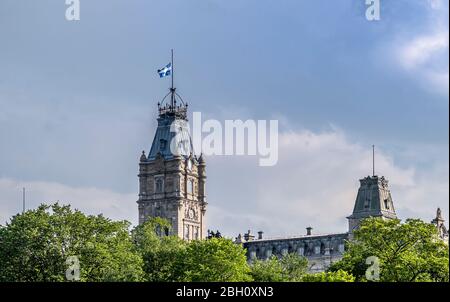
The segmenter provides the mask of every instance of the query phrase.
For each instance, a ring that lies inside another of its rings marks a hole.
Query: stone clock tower
[[[205,169],[205,162],[202,154],[198,159],[194,153],[187,118],[187,105],[176,92],[174,87],[169,92],[158,106],[159,115],[157,120],[158,124],[151,148],[148,157],[143,150],[139,165],[139,192],[138,207],[140,224],[151,217],[159,217],[167,219],[171,224],[173,228],[163,231],[167,234],[174,235],[186,240],[202,239],[206,237],[205,220],[206,213],[205,182],[206,178]]]

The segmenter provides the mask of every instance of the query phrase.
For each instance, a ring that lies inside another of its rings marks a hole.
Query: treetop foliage
[[[376,257],[380,281],[449,281],[448,246],[438,238],[435,226],[417,219],[409,219],[402,223],[398,220],[366,219],[354,233],[354,240],[349,241],[342,259],[331,266],[326,272],[309,274],[307,259],[297,254],[291,254],[278,258],[274,256],[266,260],[247,261],[246,252],[242,245],[236,244],[230,239],[212,237],[206,240],[183,241],[176,236],[166,235],[171,226],[168,221],[161,218],[153,218],[133,228],[128,221],[113,221],[101,215],[87,215],[69,206],[56,203],[51,205],[41,205],[37,208],[15,216],[4,226],[0,226],[0,281],[94,281],[133,281],[166,282],[215,281],[232,282],[236,281],[277,282],[367,282],[367,271],[372,268],[367,262],[368,257]]]

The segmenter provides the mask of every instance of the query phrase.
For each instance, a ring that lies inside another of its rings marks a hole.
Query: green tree
[[[369,267],[365,260],[371,256],[377,256],[379,265],[379,281],[390,282],[438,281],[449,282],[449,269],[448,246],[438,238],[435,226],[417,219],[408,219],[403,224],[398,220],[383,220],[379,218],[369,218],[362,221],[360,228],[354,232],[354,240],[349,242],[347,249],[342,259],[331,266],[330,271],[344,270],[356,277],[356,281],[366,281],[366,271]]]
[[[294,253],[290,253],[279,259],[275,255],[266,260],[254,259],[251,265],[251,275],[255,282],[271,282],[300,281],[307,271],[307,259]]]
[[[234,243],[229,239],[221,238],[214,238],[207,240],[196,240],[189,242],[183,252],[179,254],[176,270],[177,281],[181,281],[226,282],[251,281],[249,274],[250,269],[247,263],[245,251],[242,246]]]
[[[66,281],[66,271],[71,263],[66,263],[69,256],[76,256],[79,262],[80,281],[138,281],[143,279],[142,260],[138,254],[133,251],[133,245],[129,231],[130,224],[125,221],[112,221],[102,216],[88,216],[77,210],[73,210],[68,206],[61,206],[57,203],[50,206],[42,205],[35,210],[30,210],[13,217],[10,222],[0,228],[0,281]]]
[[[281,263],[276,256],[273,256],[266,260],[256,259],[252,261],[250,274],[253,280],[257,282],[281,282],[288,281],[286,277],[283,273],[283,268]]]
[[[341,270],[336,270],[338,271],[327,272],[315,273],[311,274],[307,274],[303,276],[301,281],[306,282],[353,282],[355,281],[355,277],[345,271]]]
[[[152,218],[135,228],[132,233],[136,249],[143,258],[144,264],[145,279],[148,281],[174,281],[178,278],[175,275],[175,267],[180,256],[183,252],[186,246],[185,242],[177,236],[164,236],[165,230],[171,227],[170,223],[166,220],[161,218]]]
[[[297,281],[295,282],[301,281],[303,276],[307,273],[308,262],[306,258],[299,255],[295,253],[290,253],[280,258],[280,262],[283,269],[283,274],[288,281]]]

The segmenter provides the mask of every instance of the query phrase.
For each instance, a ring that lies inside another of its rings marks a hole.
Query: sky
[[[22,187],[27,188],[27,208],[59,200],[92,215],[102,213],[113,219],[125,219],[137,224],[138,159],[142,150],[149,152],[156,126],[157,104],[168,91],[170,80],[160,79],[155,71],[169,62],[171,48],[175,50],[175,85],[191,111],[200,111],[205,119],[279,119],[279,161],[275,167],[260,167],[256,158],[249,156],[207,156],[208,228],[217,229],[231,238],[250,229],[255,233],[261,229],[270,237],[304,234],[308,225],[317,233],[343,232],[347,230],[346,216],[351,214],[361,178],[372,173],[371,146],[376,144],[376,173],[388,178],[397,214],[402,219],[413,217],[431,221],[438,205],[449,220],[449,83],[448,0],[380,0],[380,20],[369,22],[365,17],[365,0],[244,0],[109,0],[81,1],[80,21],[66,21],[64,0],[0,0],[0,224],[7,222],[11,216],[21,211]]]

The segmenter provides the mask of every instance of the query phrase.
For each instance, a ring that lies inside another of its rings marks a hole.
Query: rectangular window
[[[193,194],[193,189],[194,183],[192,179],[189,179],[187,185],[187,193],[189,194]]]
[[[199,227],[195,227],[194,236],[194,237],[196,240],[199,239]]]
[[[184,227],[184,238],[185,240],[189,240],[189,225],[185,224]]]
[[[386,198],[384,201],[385,209],[389,210],[390,209],[389,204],[389,202]]]
[[[320,246],[315,246],[314,249],[314,253],[316,254],[320,254],[321,249]]]

